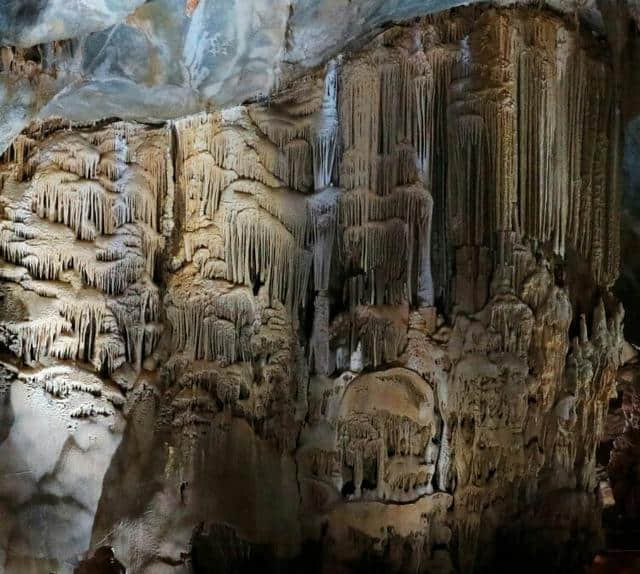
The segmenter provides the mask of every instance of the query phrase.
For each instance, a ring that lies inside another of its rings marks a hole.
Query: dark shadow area
[[[93,556],[89,559],[82,561],[75,571],[75,574],[125,574],[125,567],[115,558],[112,547],[104,546],[97,549]]]

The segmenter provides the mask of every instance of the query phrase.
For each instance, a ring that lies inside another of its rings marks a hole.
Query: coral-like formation
[[[47,454],[47,462],[0,457],[0,511],[10,518],[0,526],[0,562],[8,572],[69,572],[79,554],[110,546],[117,560],[134,573],[208,571],[212,563],[226,564],[229,571],[289,568],[331,573],[383,567],[387,572],[462,574],[509,566],[517,550],[519,566],[578,567],[600,541],[596,452],[621,359],[623,312],[609,292],[619,267],[618,121],[612,69],[594,39],[558,16],[534,9],[467,9],[388,29],[360,52],[337,58],[320,71],[288,83],[269,100],[149,127],[119,122],[68,129],[53,120],[27,129],[11,146],[0,165],[2,314],[0,339],[7,411],[47,409],[68,436],[63,454]],[[0,449],[27,450],[33,436],[16,421],[0,419]],[[92,484],[74,491],[83,474],[68,475],[67,450],[92,449]],[[23,470],[35,476],[27,489],[1,478]],[[59,506],[72,503],[83,508],[76,514]],[[36,541],[34,522],[44,530]]]

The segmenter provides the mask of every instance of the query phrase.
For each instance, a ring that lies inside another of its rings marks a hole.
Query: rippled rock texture
[[[238,572],[266,571],[443,573],[578,568],[602,541],[595,458],[623,349],[622,310],[609,292],[620,266],[619,121],[613,65],[597,39],[556,15],[534,9],[466,9],[388,29],[360,51],[334,59],[322,69],[286,83],[267,101],[152,126],[116,121],[69,129],[67,121],[49,120],[33,125],[14,140],[0,166],[1,319],[0,486],[0,562],[8,573],[70,572],[86,557],[137,573]]]

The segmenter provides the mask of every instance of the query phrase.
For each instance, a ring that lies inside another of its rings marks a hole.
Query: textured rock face
[[[0,561],[6,572],[70,572],[84,553],[134,573],[279,570],[467,573],[499,568],[576,568],[600,540],[595,456],[622,351],[622,312],[609,292],[619,268],[618,120],[613,70],[594,39],[542,10],[464,10],[389,29],[358,53],[333,60],[321,71],[290,82],[270,101],[187,117],[156,128],[118,121],[71,130],[55,119],[33,126],[13,141],[0,166],[1,354],[0,461]],[[10,52],[10,66],[29,66]]]

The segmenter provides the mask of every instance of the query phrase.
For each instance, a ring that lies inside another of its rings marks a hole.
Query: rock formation
[[[623,311],[610,293],[620,266],[620,123],[614,69],[599,39],[558,14],[532,8],[465,8],[389,28],[361,49],[335,58],[324,67],[286,82],[268,99],[150,126],[114,120],[80,125],[54,117],[33,123],[14,140],[0,162],[0,305],[0,563],[7,573],[72,572],[82,558],[113,560],[135,573],[238,572],[268,571],[452,573],[579,568],[601,544],[596,455],[623,350]]]

